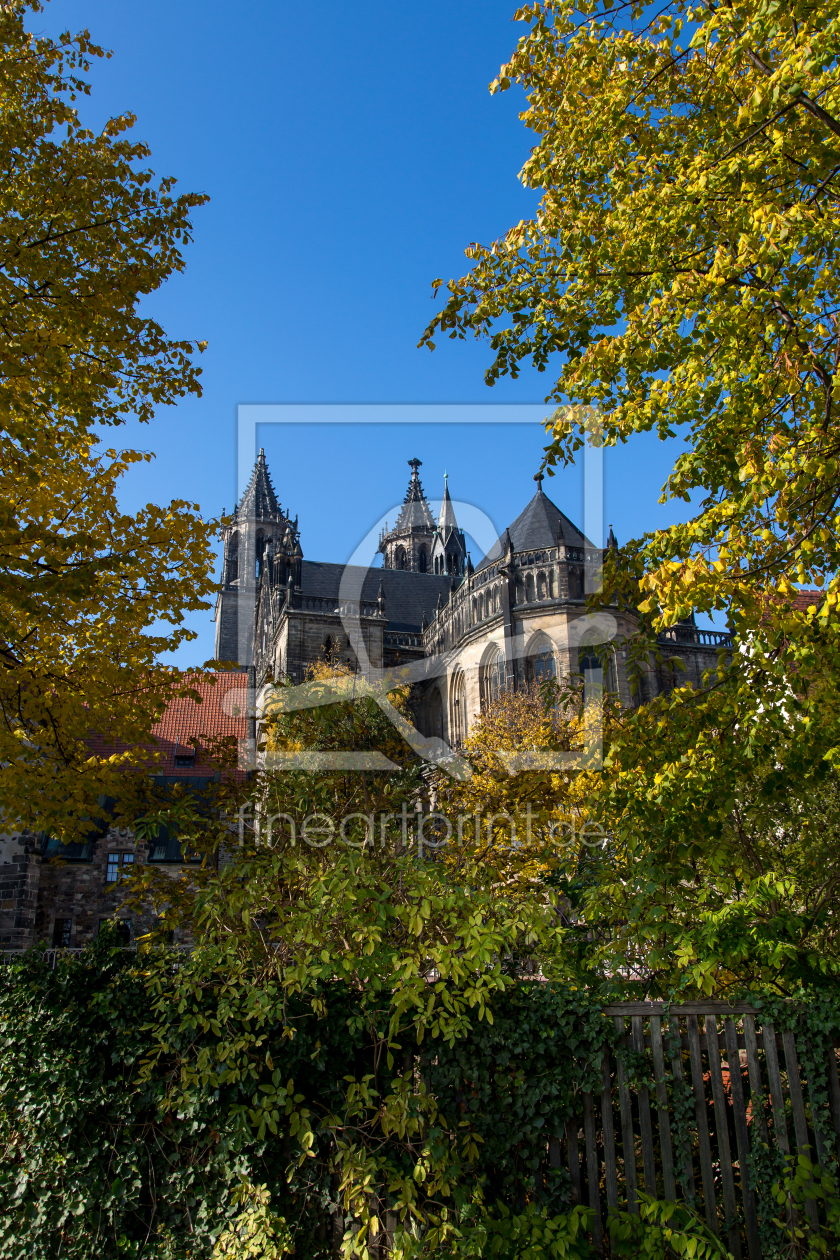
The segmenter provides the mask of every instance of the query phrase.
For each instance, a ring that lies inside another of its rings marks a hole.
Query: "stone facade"
[[[301,684],[313,662],[331,658],[373,678],[395,666],[410,667],[406,676],[415,682],[416,714],[421,733],[458,747],[486,701],[501,687],[517,689],[548,675],[580,674],[609,688],[626,708],[645,701],[685,679],[700,686],[704,672],[716,666],[718,650],[731,642],[727,633],[697,630],[692,618],[661,637],[634,691],[627,674],[627,645],[639,630],[633,610],[609,608],[595,614],[587,612],[587,596],[598,587],[605,551],[596,547],[544,493],[540,475],[535,496],[474,569],[446,486],[439,518],[435,524],[419,478],[420,461],[412,458],[409,487],[395,525],[382,531],[379,542],[384,567],[367,569],[304,560],[297,525],[279,508],[262,450],[226,540],[223,587],[217,607],[217,656],[225,657],[235,619],[240,665],[254,667],[258,710],[268,687],[281,678]],[[247,576],[231,560],[230,547],[251,558]],[[618,546],[611,530],[608,547]]]
[[[40,878],[40,862],[36,856],[41,838],[26,832],[0,837],[0,949],[22,949],[34,942]]]

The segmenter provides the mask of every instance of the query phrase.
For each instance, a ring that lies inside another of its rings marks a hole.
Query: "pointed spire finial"
[[[544,479],[544,475],[541,470],[536,474],[534,475],[534,479],[538,484],[538,493],[542,493],[542,483]]]
[[[451,499],[448,488],[448,473],[444,472],[445,484],[444,494],[438,520],[438,529],[440,533],[450,530],[457,530],[458,527]]]
[[[282,518],[282,512],[273,487],[267,465],[264,448],[261,447],[247,487],[234,509],[234,516],[240,521],[249,519],[253,520],[272,519],[279,523]]]

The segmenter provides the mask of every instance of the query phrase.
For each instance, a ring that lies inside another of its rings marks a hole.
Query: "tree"
[[[111,119],[98,136],[82,125],[73,102],[90,91],[83,75],[92,58],[104,56],[87,32],[54,40],[27,34],[24,20],[42,9],[37,0],[17,0],[0,11],[0,480],[0,803],[5,827],[43,828],[69,839],[99,810],[103,797],[124,797],[128,781],[121,771],[133,763],[180,676],[158,662],[158,655],[192,636],[182,625],[185,611],[206,608],[211,583],[213,523],[201,520],[197,506],[178,501],[129,515],[118,508],[118,478],[147,454],[101,449],[102,427],[116,426],[131,416],[148,422],[157,407],[200,390],[191,342],[170,340],[156,321],[139,311],[139,301],[184,267],[181,247],[191,239],[190,211],[207,199],[200,194],[174,195],[172,178],[153,183],[146,146],[127,140],[133,116]],[[90,743],[94,734],[125,753],[97,755]]]
[[[288,1174],[310,1208],[331,1183],[354,1220],[348,1239],[361,1253],[378,1229],[375,1185],[384,1189],[403,1226],[420,1232],[436,1220],[441,1242],[453,1236],[450,1222],[501,1162],[507,1179],[533,1176],[515,1141],[495,1143],[492,1158],[480,1161],[482,1119],[459,1123],[456,1079],[471,1055],[494,1055],[489,1027],[510,1002],[513,1012],[498,1045],[520,1037],[526,1020],[540,1026],[539,997],[558,1015],[569,1005],[568,1026],[552,1035],[558,1044],[579,1036],[570,1011],[586,1013],[598,1043],[598,994],[565,993],[561,984],[579,973],[576,948],[566,952],[560,893],[549,877],[567,837],[552,834],[551,824],[569,820],[573,807],[557,810],[550,774],[516,794],[500,779],[494,791],[492,744],[511,749],[548,739],[559,747],[577,738],[534,695],[490,707],[485,729],[466,750],[476,769],[475,784],[445,795],[371,697],[354,698],[354,676],[346,667],[324,663],[310,670],[308,706],[286,710],[282,684],[267,707],[266,756],[302,758],[271,764],[251,788],[253,815],[223,845],[222,860],[175,880],[149,868],[135,873],[131,899],[155,898],[163,930],[177,924],[194,932],[197,948],[175,977],[167,957],[148,963],[156,998],[146,1063],[148,1079],[168,1081],[162,1107],[169,1114],[192,1112],[196,1094],[248,1096],[239,1106],[260,1142],[290,1126],[298,1163]],[[288,1081],[286,1043],[317,1044],[302,1056],[309,1063],[340,1038],[341,1021],[354,1054],[338,1078],[298,1097]],[[377,753],[385,763],[363,771],[342,769],[341,753]],[[415,1081],[417,1055],[441,1064],[439,1088]],[[523,966],[561,987],[540,984],[520,1000],[515,993]],[[523,839],[500,844],[504,811],[517,811]],[[398,712],[408,713],[410,691],[397,688],[387,698]],[[207,1048],[219,1037],[228,1045],[223,1062]],[[484,843],[485,820],[490,824],[491,844]],[[545,1086],[532,1082],[535,1099]]]
[[[587,811],[579,791],[579,780],[570,767],[522,768],[527,758],[580,753],[584,743],[584,720],[581,714],[581,696],[576,688],[561,696],[557,687],[532,685],[517,692],[502,691],[497,697],[487,700],[465,739],[462,754],[470,766],[470,776],[461,782],[439,773],[435,781],[436,804],[449,824],[440,828],[441,858],[456,870],[464,862],[478,863],[494,876],[496,889],[518,889],[521,895],[541,896],[547,887],[564,885],[570,872],[575,871],[586,848]]]
[[[320,773],[287,768],[252,787],[259,826],[228,835],[223,862],[190,875],[173,898],[200,933],[191,954],[177,956],[153,945],[134,957],[100,936],[82,956],[45,967],[34,950],[0,974],[0,1143],[8,1153],[0,1174],[0,1257],[90,1256],[105,1246],[167,1260],[183,1252],[205,1257],[294,1254],[308,1260],[381,1254],[383,1229],[398,1260],[534,1253],[592,1257],[589,1209],[574,1203],[573,1182],[551,1154],[581,1096],[602,1089],[605,1050],[629,1051],[602,1006],[625,989],[627,963],[605,984],[584,954],[585,935],[559,923],[550,825],[574,812],[576,785],[500,774],[507,750],[578,742],[578,731],[532,693],[490,703],[465,751],[476,771],[472,790],[458,783],[446,805],[454,843],[434,848],[417,844],[421,783],[413,756],[369,697],[353,703],[350,673],[319,666],[311,680],[313,708],[287,711],[280,688],[270,752],[386,752],[393,768],[367,771],[364,786],[336,767]],[[609,1227],[614,1254],[727,1256],[691,1207],[643,1197],[639,1213],[611,1212]],[[459,809],[525,811],[530,804],[536,842],[524,861],[486,849],[455,842]],[[797,1050],[813,1057],[809,1037],[829,1045],[840,1024],[836,989],[781,1015],[797,1027]],[[759,1187],[763,1209],[776,1218],[793,1170],[776,1167]],[[375,829],[346,827],[345,808],[377,802]],[[635,1054],[623,1060],[635,1090],[648,1082]],[[800,1164],[797,1208],[802,1207],[812,1173]],[[838,1204],[830,1178],[821,1182],[832,1219]],[[404,829],[400,804],[411,805],[411,827]],[[149,885],[174,884],[146,870]]]
[[[447,302],[423,335],[488,336],[495,355],[485,380],[517,375],[523,361],[558,374],[547,401],[597,407],[603,442],[614,445],[646,430],[687,439],[662,495],[696,503],[692,520],[631,542],[607,562],[603,600],[627,600],[642,617],[635,653],[647,656],[659,630],[694,611],[728,613],[737,631],[731,660],[722,655],[701,693],[681,685],[646,708],[611,721],[604,772],[581,783],[588,807],[613,835],[613,847],[587,897],[589,922],[601,925],[611,960],[630,950],[643,987],[747,983],[771,971],[784,986],[836,966],[837,886],[824,870],[834,842],[832,828],[816,840],[813,817],[832,815],[840,737],[837,721],[840,449],[840,292],[835,258],[840,190],[840,11],[835,4],[796,3],[783,9],[752,0],[721,4],[641,4],[548,0],[517,11],[529,28],[490,91],[521,85],[528,95],[522,121],[538,138],[520,178],[543,194],[537,215],[489,246],[471,245],[472,271],[447,285]],[[553,418],[547,464],[569,462],[585,440],[584,421],[566,409]],[[800,608],[796,583],[824,591]]]
[[[657,532],[630,553],[640,558],[650,607],[668,624],[693,609],[735,608],[754,627],[764,613],[767,589],[789,594],[794,581],[822,584],[837,568],[837,375],[840,295],[835,258],[840,166],[840,66],[836,57],[840,12],[834,4],[797,3],[782,10],[749,0],[723,5],[675,3],[656,6],[550,0],[521,8],[516,16],[531,26],[490,91],[521,84],[529,95],[523,123],[540,137],[520,175],[525,184],[544,193],[536,219],[518,224],[493,245],[469,247],[475,266],[465,278],[448,282],[449,299],[422,339],[428,345],[437,328],[454,336],[489,334],[495,357],[485,379],[490,384],[528,359],[541,371],[558,355],[560,373],[548,399],[598,406],[606,443],[625,441],[633,432],[686,433],[691,448],[677,459],[666,493],[686,500],[697,491],[706,497],[692,522]],[[583,429],[558,418],[548,464],[570,459],[582,441]],[[827,586],[826,610],[835,604],[833,578]]]

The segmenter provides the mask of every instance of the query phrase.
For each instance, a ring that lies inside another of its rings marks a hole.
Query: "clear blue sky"
[[[491,98],[486,89],[519,37],[512,0],[435,0],[397,5],[379,0],[306,4],[261,0],[237,7],[217,0],[144,0],[143,5],[100,0],[53,0],[32,25],[48,32],[85,27],[114,57],[93,67],[93,98],[83,108],[90,126],[127,110],[138,115],[134,135],[150,144],[155,173],[176,176],[181,189],[207,192],[211,203],[196,212],[187,269],[147,304],[173,336],[206,339],[202,398],[162,410],[151,427],[123,429],[120,443],[154,450],[157,460],[125,483],[124,506],[185,496],[212,516],[234,504],[236,406],[241,403],[542,403],[550,378],[533,373],[486,388],[482,375],[490,357],[486,345],[439,339],[434,355],[415,346],[432,312],[431,280],[464,273],[468,265],[462,251],[470,241],[490,242],[533,211],[537,200],[516,179],[534,138],[517,119],[524,97],[513,91]],[[503,529],[531,498],[544,440],[541,427],[525,426],[285,426],[260,433],[281,502],[299,517],[306,557],[344,562],[373,523],[405,493],[408,457],[419,456],[429,495],[439,495],[446,468],[453,496],[478,505]],[[656,506],[674,452],[647,437],[606,457],[605,517],[621,540],[685,515],[680,505]],[[547,492],[573,519],[580,520],[581,474],[577,468],[545,483]],[[186,666],[212,655],[213,627],[209,614],[191,623],[201,636],[178,660]]]

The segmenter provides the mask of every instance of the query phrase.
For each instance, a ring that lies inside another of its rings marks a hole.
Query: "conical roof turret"
[[[592,544],[573,523],[546,495],[542,488],[541,478],[538,474],[538,490],[523,511],[499,538],[478,566],[479,570],[509,554],[556,547],[560,543],[576,548],[594,548]]]
[[[281,514],[280,506],[268,471],[264,448],[260,449],[248,486],[234,512],[239,519],[262,518],[279,518]]]

